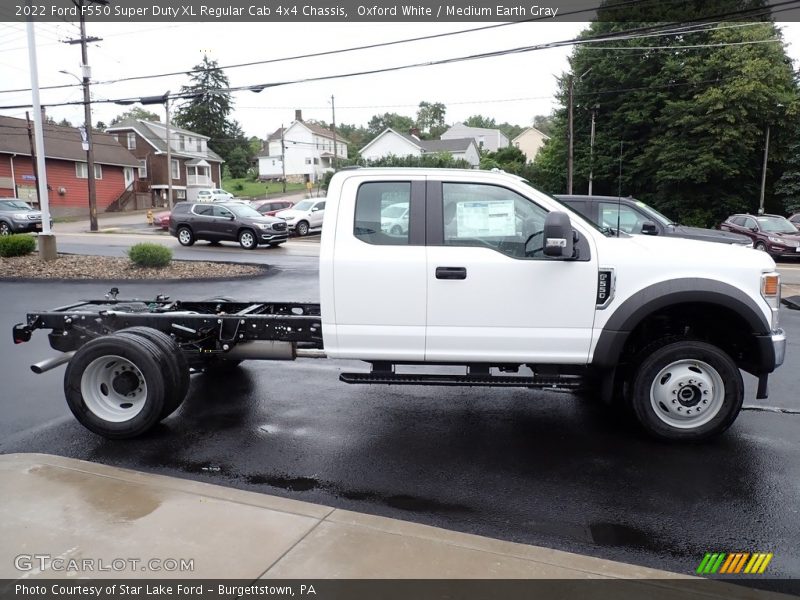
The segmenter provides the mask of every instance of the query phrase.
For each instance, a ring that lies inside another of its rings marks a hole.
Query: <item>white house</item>
[[[367,145],[363,147],[360,153],[365,160],[374,160],[390,156],[404,157],[409,156],[421,156],[425,154],[450,153],[455,160],[464,159],[473,167],[478,166],[480,157],[476,144],[472,138],[468,138],[444,140],[423,140],[413,134],[406,134],[387,128]]]
[[[521,150],[526,157],[528,162],[533,162],[540,149],[544,146],[545,142],[551,138],[534,127],[531,127],[525,130],[512,140],[512,145]]]
[[[337,134],[335,141],[333,132],[315,124],[303,122],[301,111],[297,110],[295,121],[284,129],[278,129],[268,137],[265,154],[258,157],[259,179],[279,179],[285,176],[288,182],[318,181],[326,171],[334,168],[334,153],[340,159],[346,159],[348,155],[348,142]]]
[[[507,136],[498,129],[494,129],[470,127],[460,122],[457,122],[440,136],[442,140],[469,138],[473,138],[479,150],[494,152],[501,148],[509,147],[509,141]]]

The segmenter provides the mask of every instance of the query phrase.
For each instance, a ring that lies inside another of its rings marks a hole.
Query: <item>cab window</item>
[[[411,182],[368,182],[361,185],[358,190],[356,201],[354,232],[355,237],[367,243],[378,245],[409,245],[409,228],[408,213],[411,195]]]
[[[443,245],[489,247],[510,257],[519,258],[542,257],[544,223],[547,212],[530,200],[508,189],[494,185],[463,183],[442,183]]]
[[[600,202],[599,207],[600,227],[607,227],[616,230],[618,226],[620,230],[626,233],[641,233],[643,224],[649,220],[646,216],[625,205],[612,202]]]

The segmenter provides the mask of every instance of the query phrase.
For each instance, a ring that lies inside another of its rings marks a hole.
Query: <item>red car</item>
[[[753,241],[754,248],[767,252],[773,257],[800,257],[800,231],[788,220],[782,216],[768,214],[760,215],[738,214],[731,216],[720,225],[720,229],[746,235]]]
[[[286,200],[269,200],[260,204],[255,208],[260,214],[271,216],[275,216],[278,211],[287,209],[292,207],[294,203]]]
[[[154,226],[158,227],[163,230],[169,230],[170,220],[171,216],[171,212],[162,212],[154,215]]]

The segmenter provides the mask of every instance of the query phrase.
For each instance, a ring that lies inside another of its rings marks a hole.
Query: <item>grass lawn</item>
[[[223,179],[222,188],[238,197],[247,198],[262,198],[266,195],[271,196],[282,193],[283,187],[281,183],[272,182],[268,183],[260,182],[253,182],[241,177],[240,179]],[[298,184],[286,183],[286,189],[287,193],[289,192],[305,190],[305,184]],[[243,189],[237,189],[240,184]]]

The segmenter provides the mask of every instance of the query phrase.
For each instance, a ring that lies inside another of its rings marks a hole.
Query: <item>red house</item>
[[[45,165],[49,190],[48,198],[51,213],[55,216],[88,214],[88,190],[86,152],[82,146],[81,134],[78,128],[44,124]],[[105,133],[93,132],[96,191],[96,203],[98,212],[134,207],[136,196],[135,185],[139,163],[136,157],[123,147],[111,136]],[[36,180],[31,157],[31,148],[26,120],[0,116],[0,197],[17,197],[37,206]]]

